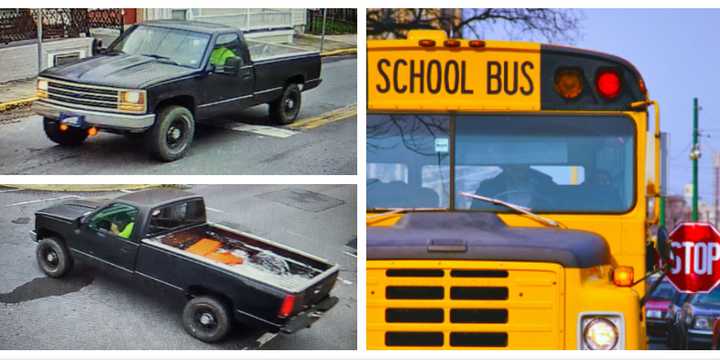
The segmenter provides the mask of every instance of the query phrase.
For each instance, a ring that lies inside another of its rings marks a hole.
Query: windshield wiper
[[[546,225],[557,227],[561,227],[557,221],[544,217],[534,213],[528,208],[524,207],[514,204],[498,199],[465,192],[458,193],[462,196],[487,202],[497,205],[500,205],[526,215],[531,218]]]
[[[436,211],[440,210],[441,211],[446,209],[438,208],[388,208],[386,209],[381,209],[386,211],[377,214],[371,215],[366,217],[366,221],[369,220],[390,215],[397,214],[405,212],[409,212],[416,211],[414,212],[425,211]],[[376,209],[368,209],[372,211]]]

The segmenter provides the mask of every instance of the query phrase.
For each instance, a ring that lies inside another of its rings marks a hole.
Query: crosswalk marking
[[[241,123],[231,123],[229,124],[223,124],[223,128],[230,130],[236,131],[247,132],[256,134],[266,136],[281,138],[286,138],[294,135],[298,132],[284,128],[268,126],[247,124]]]

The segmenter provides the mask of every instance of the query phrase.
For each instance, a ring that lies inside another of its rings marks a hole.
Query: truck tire
[[[193,115],[187,108],[176,105],[172,105],[164,108],[159,112],[156,122],[152,129],[146,133],[146,142],[151,153],[155,157],[160,160],[168,162],[174,161],[183,157],[187,152],[192,142],[195,131],[195,123]]]
[[[290,124],[296,120],[299,114],[301,105],[301,92],[297,84],[289,84],[284,89],[281,97],[270,103],[270,119],[277,124],[284,125]]]
[[[36,259],[41,270],[50,277],[59,278],[67,274],[72,269],[73,261],[69,251],[61,241],[52,237],[41,239],[36,248]]]
[[[204,342],[215,342],[220,340],[226,336],[230,330],[231,326],[231,318],[227,308],[222,302],[211,296],[200,296],[192,299],[187,302],[184,308],[182,317],[184,329],[192,336]]]
[[[44,130],[48,138],[52,141],[63,146],[79,146],[85,141],[89,134],[83,129],[71,127],[64,131],[60,131],[58,121],[45,117],[43,120]]]

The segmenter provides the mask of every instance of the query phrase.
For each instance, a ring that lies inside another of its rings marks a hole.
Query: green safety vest
[[[119,236],[123,238],[128,239],[132,233],[132,232],[134,228],[134,224],[133,222],[129,222],[125,227],[122,232],[118,233],[118,237]]]
[[[228,58],[234,57],[237,55],[233,51],[225,47],[221,47],[213,50],[210,57],[210,63],[217,66],[223,66]]]

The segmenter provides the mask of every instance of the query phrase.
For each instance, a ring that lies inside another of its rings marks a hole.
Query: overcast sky
[[[646,9],[634,10],[612,9],[584,9],[581,25],[582,35],[573,46],[605,52],[622,57],[634,63],[644,78],[652,98],[659,101],[661,108],[662,129],[670,134],[669,169],[668,176],[669,192],[681,194],[684,185],[691,182],[692,167],[688,155],[692,138],[692,98],[697,96],[703,109],[700,113],[701,147],[703,154],[700,164],[700,198],[711,204],[713,200],[713,154],[720,151],[720,10],[662,10]],[[486,31],[486,39],[501,39],[508,36],[503,32]]]

